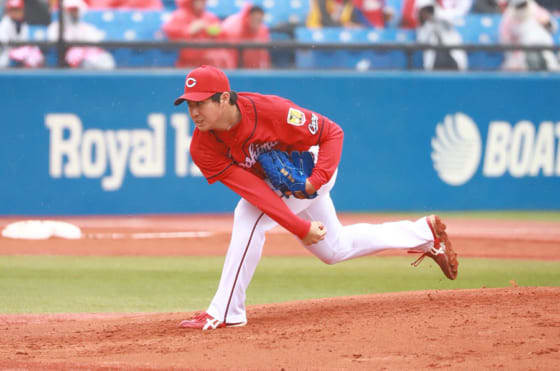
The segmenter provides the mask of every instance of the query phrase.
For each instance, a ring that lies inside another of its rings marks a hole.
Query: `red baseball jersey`
[[[317,161],[309,180],[316,190],[329,181],[336,169],[340,160],[343,140],[343,131],[337,124],[324,116],[298,106],[286,99],[276,96],[253,93],[238,93],[237,105],[241,113],[242,120],[230,130],[205,132],[195,129],[190,147],[191,157],[209,183],[220,181],[258,208],[289,231],[302,238],[309,232],[310,222],[295,215],[272,189],[264,181],[265,176],[257,160],[261,153],[274,149],[286,151],[307,151],[311,146],[319,145],[319,153]]]

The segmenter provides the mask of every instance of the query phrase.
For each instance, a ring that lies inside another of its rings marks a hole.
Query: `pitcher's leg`
[[[433,235],[424,217],[414,221],[406,221],[390,222],[379,224],[373,224],[361,223],[343,227],[341,234],[342,247],[335,257],[336,262],[342,261],[366,255],[374,254],[386,249],[417,249],[423,251],[428,250],[433,244]]]
[[[213,317],[225,323],[233,323],[246,322],[245,301],[247,288],[251,280],[260,259],[265,239],[264,229],[262,228],[264,215],[261,211],[243,199],[241,199],[234,212],[234,222],[230,244],[226,256],[218,289],[207,311]]]
[[[218,289],[207,311],[212,316],[223,322],[230,323],[246,322],[246,315],[245,306],[246,292],[258,264],[260,260],[265,239],[265,233],[269,230],[278,225],[276,222],[245,200],[241,198],[234,212],[234,222],[230,244],[226,256]],[[316,200],[301,200],[292,197],[283,200],[296,215]]]
[[[404,221],[376,224],[360,223],[343,227],[339,221],[330,194],[318,202],[314,203],[299,215],[309,220],[321,220],[327,228],[327,234],[324,240],[308,247],[312,253],[328,264],[332,264],[342,261],[366,255],[374,254],[387,249],[409,249],[413,248],[427,251],[433,244],[434,238],[425,217],[414,222],[410,221]]]

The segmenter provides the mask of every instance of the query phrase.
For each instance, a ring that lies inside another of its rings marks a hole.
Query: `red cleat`
[[[445,231],[446,226],[437,215],[432,215],[427,218],[427,222],[431,230],[434,237],[434,243],[430,250],[424,252],[416,261],[411,264],[414,266],[418,266],[424,258],[427,256],[433,259],[439,266],[447,278],[453,280],[457,278],[458,270],[458,264],[457,255],[453,249],[450,241]],[[408,252],[417,252],[419,251],[412,250]]]
[[[206,312],[202,312],[191,319],[182,321],[178,326],[184,328],[189,328],[207,330],[211,330],[219,328],[228,327],[240,327],[245,326],[248,322],[230,323],[225,323],[218,320],[207,313]]]

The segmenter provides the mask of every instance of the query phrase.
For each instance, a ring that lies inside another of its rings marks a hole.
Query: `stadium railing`
[[[61,44],[57,42],[38,41],[28,42],[10,42],[4,45],[11,46],[35,45],[45,50],[53,50],[62,51],[69,47],[76,46],[95,46],[111,50],[120,49],[129,49],[144,52],[152,50],[167,51],[177,51],[182,48],[200,49],[211,48],[222,48],[235,49],[241,52],[246,49],[266,49],[271,52],[290,52],[321,51],[327,53],[320,56],[324,61],[335,57],[328,52],[367,52],[383,54],[397,52],[404,53],[406,62],[401,65],[386,64],[385,68],[400,69],[412,69],[419,68],[415,60],[420,52],[427,50],[441,50],[464,49],[467,53],[476,52],[485,52],[500,53],[517,50],[532,51],[550,50],[556,52],[560,52],[560,45],[549,46],[545,45],[538,45],[521,47],[517,45],[473,44],[466,44],[439,46],[429,44],[411,43],[354,43],[350,44],[332,43],[321,43],[286,41],[280,41],[265,43],[244,42],[240,43],[212,42],[184,42],[162,41],[107,41],[94,43],[90,42],[65,42]],[[323,64],[322,68],[350,68],[344,65],[333,63],[331,66]],[[303,65],[299,68],[316,68],[315,64]],[[237,68],[243,68],[241,57]],[[382,65],[377,68],[383,69]],[[54,55],[60,59],[58,55]]]

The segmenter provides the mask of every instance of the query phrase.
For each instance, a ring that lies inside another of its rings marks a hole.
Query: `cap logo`
[[[195,86],[197,82],[198,81],[194,78],[191,77],[187,78],[186,82],[186,86],[189,88],[191,88]]]

